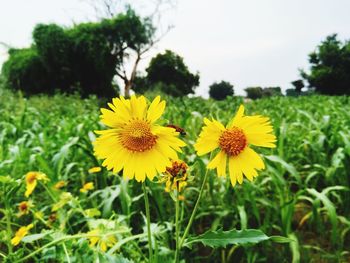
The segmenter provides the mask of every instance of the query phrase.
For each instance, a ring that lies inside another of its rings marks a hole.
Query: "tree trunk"
[[[132,83],[131,81],[125,81],[124,94],[124,95],[126,98],[130,98],[130,91]]]

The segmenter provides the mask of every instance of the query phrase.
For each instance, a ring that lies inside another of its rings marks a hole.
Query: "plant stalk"
[[[147,223],[148,240],[149,254],[149,262],[153,263],[152,262],[153,258],[152,241],[152,237],[150,225],[150,215],[149,202],[148,195],[145,183],[144,181],[142,184],[144,194],[145,204],[146,215]]]
[[[175,220],[176,242],[175,260],[175,263],[178,263],[179,261],[179,254],[180,250],[179,245],[179,234],[180,230],[179,221],[179,198],[178,185],[178,181],[177,183],[176,200],[176,209]]]

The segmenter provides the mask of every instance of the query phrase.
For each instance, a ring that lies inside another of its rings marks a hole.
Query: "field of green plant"
[[[185,262],[350,262],[350,97],[307,96],[298,98],[274,97],[244,103],[241,98],[231,98],[218,102],[196,98],[175,99],[163,96],[167,103],[163,124],[174,124],[183,128],[187,135],[181,138],[187,143],[182,155],[190,168],[190,179],[182,195],[180,203],[180,222],[187,223],[198,194],[209,156],[197,157],[193,147],[203,124],[203,118],[211,116],[225,124],[232,118],[241,103],[245,105],[247,114],[270,116],[277,140],[277,148],[260,150],[267,167],[252,183],[246,180],[232,188],[229,178],[218,177],[215,171],[211,171],[189,236],[198,235],[208,230],[260,229],[268,236],[284,236],[290,239],[290,243],[279,243],[269,240],[255,244],[231,245],[215,248],[197,242],[182,249],[180,259]],[[94,130],[104,129],[99,121],[100,107],[106,107],[106,102],[95,98],[81,99],[76,96],[34,96],[27,99],[18,94],[0,90],[0,262],[148,262],[148,245],[142,185],[134,180],[128,181],[104,168],[89,170],[94,167],[101,167],[102,162],[94,156],[92,143],[96,137]],[[154,262],[173,262],[175,246],[174,222],[175,204],[169,193],[165,191],[165,184],[155,181],[148,181],[151,225],[153,237]],[[25,175],[32,171],[40,171],[48,177],[40,180],[29,197],[25,197],[26,187]],[[12,240],[22,226],[27,226],[28,233],[17,243]],[[93,240],[93,235],[97,230],[101,238]],[[148,99],[155,97],[149,94]]]

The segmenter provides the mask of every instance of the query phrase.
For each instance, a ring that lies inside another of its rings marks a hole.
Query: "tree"
[[[18,55],[13,52],[9,56],[7,66],[2,72],[10,87],[25,90],[29,93],[48,92],[57,89],[66,92],[80,91],[82,95],[95,94],[99,96],[111,96],[115,95],[113,79],[117,75],[123,79],[125,84],[125,95],[129,96],[129,91],[136,74],[136,69],[141,56],[147,49],[152,42],[153,26],[147,19],[141,19],[130,7],[126,12],[122,13],[111,19],[105,19],[99,22],[78,24],[71,28],[63,28],[54,24],[44,25],[40,24],[36,26],[33,32],[33,45]],[[137,58],[130,76],[126,72],[125,67],[126,61],[132,51],[136,52]],[[30,72],[42,72],[40,79],[45,78],[45,86],[38,82],[28,83]],[[15,66],[23,63],[27,64],[22,68]],[[35,65],[39,69],[34,69]]]
[[[178,55],[170,50],[166,50],[164,54],[159,54],[152,58],[148,67],[146,70],[147,74],[147,80],[150,85],[161,84],[160,87],[162,91],[168,94],[176,97],[183,96],[194,93],[195,88],[199,85],[199,74],[192,74],[184,63],[183,58]]]
[[[301,93],[302,89],[304,86],[303,80],[302,79],[296,80],[290,83],[295,87],[295,91],[299,94]]]
[[[3,64],[2,69],[2,76],[4,79],[4,86],[9,87],[15,90],[23,90],[29,94],[33,94],[41,92],[44,88],[47,93],[53,93],[55,89],[51,89],[49,83],[48,84],[47,72],[36,50],[31,48],[25,49],[11,49],[8,51],[10,58]]]
[[[129,97],[131,88],[135,87],[134,82],[136,79],[137,70],[139,63],[143,58],[144,54],[150,50],[172,29],[173,25],[168,25],[165,29],[161,24],[161,16],[168,8],[172,9],[175,5],[174,0],[158,0],[154,1],[149,1],[148,6],[151,6],[150,10],[152,10],[150,14],[146,15],[146,17],[142,19],[136,15],[132,8],[126,3],[126,14],[131,18],[138,18],[132,21],[125,20],[125,27],[119,28],[128,30],[131,24],[136,30],[132,32],[137,40],[134,45],[128,45],[128,43],[121,49],[117,49],[116,52],[118,54],[121,61],[116,68],[116,75],[124,82],[124,93],[126,97]],[[121,5],[125,4],[119,0],[85,0],[94,8],[98,18],[107,18],[111,19],[117,16],[117,12],[121,9]],[[138,7],[144,9],[144,3]],[[157,29],[153,26],[157,23]],[[132,5],[137,5],[134,1]]]
[[[309,54],[310,72],[301,71],[301,76],[308,82],[310,87],[314,87],[316,91],[322,94],[335,95],[350,94],[350,41],[341,42],[337,39],[337,35],[335,34],[329,36],[317,47],[315,51]]]
[[[247,97],[254,100],[260,98],[262,98],[263,94],[263,89],[260,87],[249,87],[245,89],[246,93],[247,93]]]
[[[281,88],[279,87],[265,87],[264,89],[263,87],[262,93],[262,97],[267,97],[278,96],[282,96]]]
[[[228,96],[232,96],[234,95],[234,91],[233,87],[234,87],[231,83],[224,81],[222,81],[218,83],[213,83],[213,84],[209,86],[209,93],[210,97],[216,100],[223,100]]]

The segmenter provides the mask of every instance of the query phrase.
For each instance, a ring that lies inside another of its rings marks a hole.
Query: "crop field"
[[[244,103],[246,115],[263,115],[269,117],[277,139],[275,148],[259,148],[258,152],[262,157],[266,166],[252,182],[245,178],[242,184],[231,185],[229,176],[219,177],[215,170],[208,170],[208,180],[186,240],[179,254],[179,262],[350,262],[350,97],[330,96],[274,97],[244,102],[242,98],[231,97],[219,102],[200,98],[186,98],[180,99],[162,96],[167,105],[160,122],[165,125],[175,125],[185,129],[181,138],[186,144],[179,156],[188,164],[188,175],[187,184],[178,197],[167,190],[160,174],[151,181],[146,179],[150,211],[153,262],[174,262],[176,243],[175,214],[179,214],[180,235],[182,236],[198,196],[209,159],[209,154],[198,156],[193,146],[201,131],[204,117],[213,118],[225,124],[234,116],[240,105]],[[98,135],[93,131],[106,129],[100,121],[100,107],[106,108],[112,98],[103,101],[93,97],[82,99],[74,95],[34,96],[25,99],[20,93],[0,91],[0,262],[149,262],[150,244],[148,240],[143,185],[134,179],[126,180],[122,175],[106,169],[94,154],[93,143]],[[278,242],[278,238],[242,243],[231,241],[221,245],[205,242],[191,242],[191,237],[210,231],[217,233],[233,230],[257,229],[268,236],[279,236],[285,242]],[[28,172],[41,172],[30,194],[28,187]],[[150,102],[156,95],[151,93],[145,96]]]

